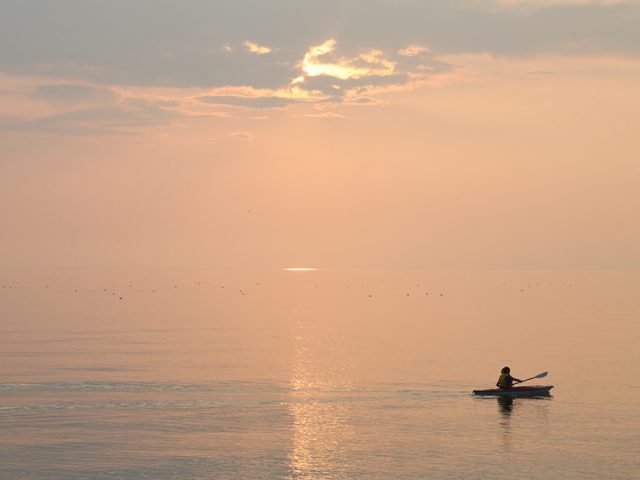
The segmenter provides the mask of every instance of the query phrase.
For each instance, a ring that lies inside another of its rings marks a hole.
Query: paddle
[[[518,383],[523,383],[533,379],[542,378],[543,378],[547,376],[549,372],[547,371],[546,371],[526,379],[516,383],[520,384]]]

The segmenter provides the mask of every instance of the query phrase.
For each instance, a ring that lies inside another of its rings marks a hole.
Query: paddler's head
[[[510,372],[510,368],[507,366],[506,366],[502,368],[501,373],[504,374],[509,374]]]

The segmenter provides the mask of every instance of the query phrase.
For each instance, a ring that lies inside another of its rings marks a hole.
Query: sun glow
[[[317,269],[318,268],[310,267],[288,267],[283,270],[288,271],[311,271],[316,271]]]
[[[356,79],[369,76],[388,76],[394,73],[396,64],[386,59],[382,51],[376,50],[365,52],[354,58],[343,58],[334,56],[337,44],[336,40],[330,39],[322,44],[311,47],[304,56],[300,66],[305,75],[309,77],[324,76],[334,77],[341,80]]]

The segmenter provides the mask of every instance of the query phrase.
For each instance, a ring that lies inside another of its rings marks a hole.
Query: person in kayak
[[[523,381],[511,376],[510,372],[510,368],[507,366],[502,368],[500,376],[496,385],[501,389],[509,389],[513,387],[514,382],[519,383]]]

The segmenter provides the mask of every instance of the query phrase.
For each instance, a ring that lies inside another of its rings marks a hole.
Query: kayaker
[[[496,385],[502,389],[509,389],[513,387],[514,382],[520,383],[522,380],[512,377],[510,373],[510,368],[507,366],[502,368],[500,376]]]

